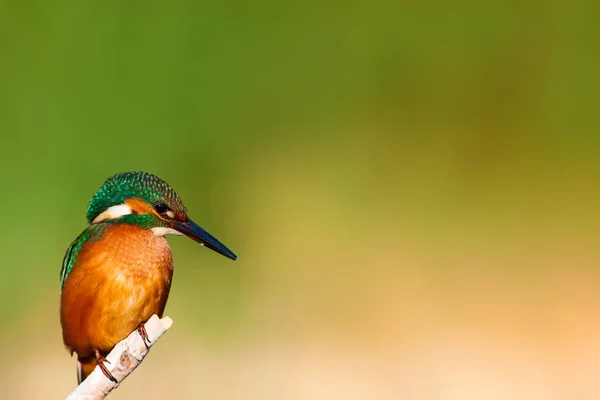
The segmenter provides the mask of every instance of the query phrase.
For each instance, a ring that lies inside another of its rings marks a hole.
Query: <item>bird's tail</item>
[[[96,360],[92,357],[78,360],[77,365],[77,374],[78,384],[81,384],[89,374],[91,374],[97,364]]]

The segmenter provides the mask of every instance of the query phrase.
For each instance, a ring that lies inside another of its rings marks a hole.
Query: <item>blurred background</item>
[[[186,202],[193,218],[238,254],[235,264],[185,238],[171,238],[176,267],[167,313],[175,323],[143,364],[110,398],[180,399],[597,399],[600,392],[600,247],[599,36],[600,8],[593,2],[426,2],[333,1],[313,2],[188,2],[46,1],[0,1],[0,180],[4,227],[1,238],[0,294],[1,342],[0,386],[7,399],[61,399],[76,386],[75,360],[63,348],[59,319],[59,273],[65,250],[84,228],[86,203],[109,175],[129,170],[151,171],[169,182]]]

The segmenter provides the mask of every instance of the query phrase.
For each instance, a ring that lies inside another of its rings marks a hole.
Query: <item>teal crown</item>
[[[154,175],[146,172],[125,172],[110,177],[95,194],[92,198],[89,204],[86,212],[88,223],[90,223],[100,214],[112,206],[123,204],[127,198],[139,198],[150,204],[167,203],[176,214],[187,215],[187,209],[178,195],[166,182]]]

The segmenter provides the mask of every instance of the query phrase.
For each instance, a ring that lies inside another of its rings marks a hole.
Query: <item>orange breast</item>
[[[72,351],[76,351],[80,358],[91,355],[94,349],[107,352],[153,314],[162,316],[169,293],[173,269],[172,253],[166,238],[154,236],[152,231],[135,226],[122,224],[108,227],[101,239],[85,244],[79,253],[76,263],[65,282],[61,298],[61,320],[64,344]]]

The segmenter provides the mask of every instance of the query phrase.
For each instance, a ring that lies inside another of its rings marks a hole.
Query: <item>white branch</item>
[[[114,383],[106,377],[98,367],[68,396],[66,400],[95,400],[102,399],[106,396],[122,382],[142,361],[148,353],[148,351],[140,334],[135,330],[128,337],[117,344],[106,358],[111,363],[105,363],[106,367],[116,379],[119,383]],[[168,317],[160,319],[157,315],[153,315],[145,324],[145,328],[150,342],[149,346],[152,346],[171,326],[173,321]]]

